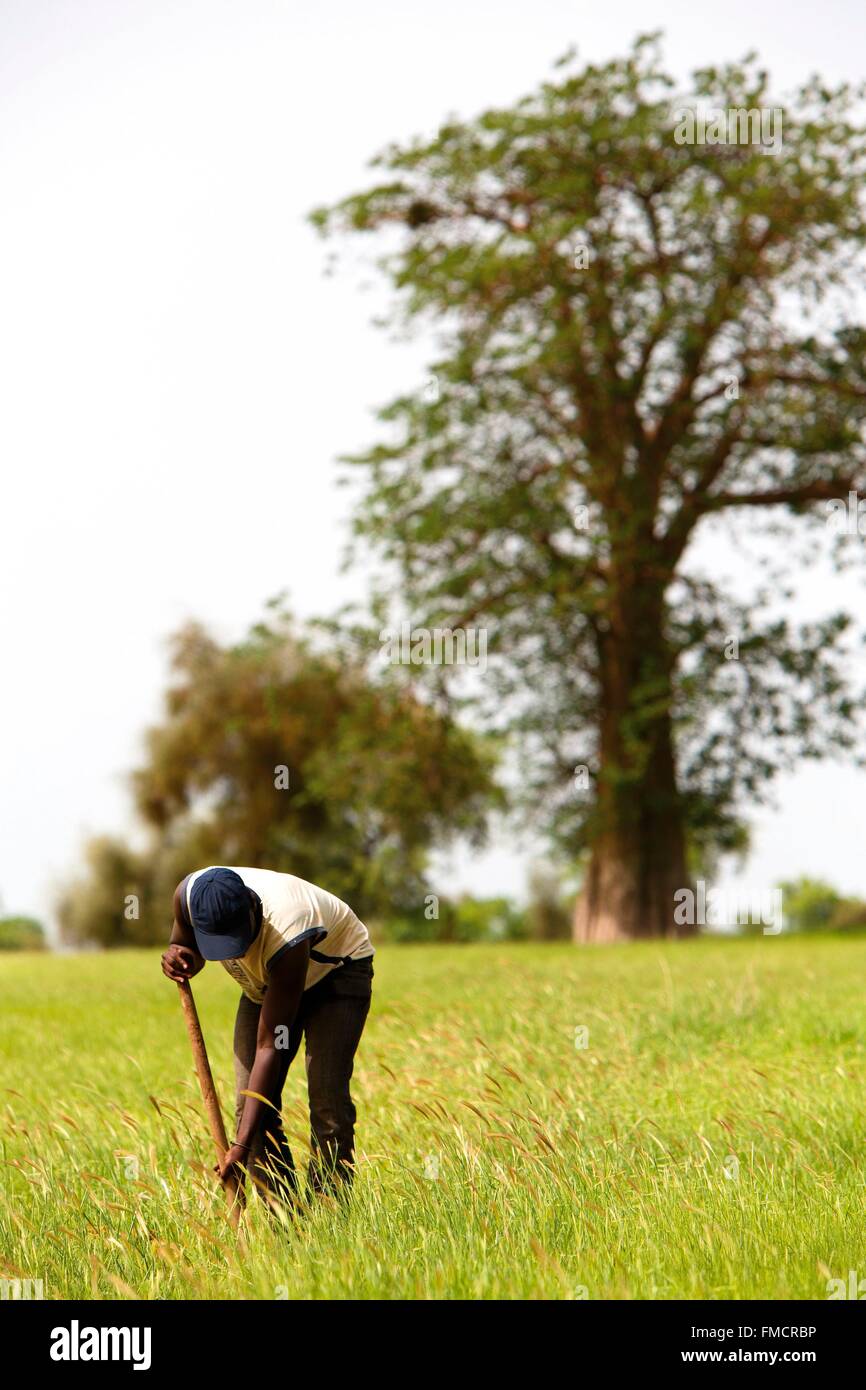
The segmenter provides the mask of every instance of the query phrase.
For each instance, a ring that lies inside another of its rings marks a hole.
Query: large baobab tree
[[[529,800],[587,870],[574,922],[578,940],[606,940],[673,932],[674,892],[689,882],[687,849],[730,848],[741,834],[743,802],[762,797],[779,768],[851,742],[853,701],[845,677],[844,616],[807,625],[743,600],[694,565],[694,538],[727,517],[745,537],[760,516],[805,532],[815,555],[832,539],[826,504],[863,487],[866,340],[853,287],[862,283],[866,134],[855,118],[859,93],[810,81],[783,107],[754,59],[695,72],[691,91],[678,97],[661,67],[656,38],[646,37],[623,59],[579,68],[569,57],[551,80],[512,107],[444,124],[434,138],[388,149],[378,160],[382,182],[313,216],[324,232],[381,233],[401,316],[439,326],[443,354],[431,367],[437,387],[399,398],[381,412],[389,434],[353,462],[368,473],[356,527],[399,572],[403,598],[416,622],[485,625],[494,652],[491,715],[520,736]],[[773,148],[743,139],[758,130],[752,112],[772,134]],[[684,119],[688,107],[712,115],[709,123]],[[572,779],[573,767],[586,768],[586,791]]]

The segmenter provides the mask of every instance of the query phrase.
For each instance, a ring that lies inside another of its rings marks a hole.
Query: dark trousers
[[[354,1059],[370,1007],[373,972],[372,957],[345,962],[305,991],[289,1037],[274,1094],[268,1097],[275,1109],[267,1109],[248,1156],[247,1167],[256,1188],[263,1197],[293,1198],[298,1188],[294,1164],[281,1119],[282,1093],[288,1069],[304,1037],[311,1129],[310,1187],[315,1191],[334,1190],[339,1182],[350,1183],[353,1177],[355,1108],[349,1091]],[[261,1007],[242,994],[235,1023],[234,1044],[236,1086],[236,1119],[239,1126],[256,1051],[256,1040]]]

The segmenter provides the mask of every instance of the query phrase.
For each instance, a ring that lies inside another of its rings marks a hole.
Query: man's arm
[[[270,1097],[276,1093],[290,1029],[294,1022],[303,993],[309,960],[309,941],[303,941],[281,954],[270,973],[259,1020],[256,1053],[247,1089],[251,1094],[247,1094],[235,1143],[229,1148],[218,1171],[223,1181],[233,1164],[245,1162],[260,1124],[272,1107],[260,1097]]]
[[[168,948],[163,954],[161,960],[163,973],[170,979],[179,983],[199,973],[205,964],[204,959],[195,948],[195,940],[193,934],[184,924],[180,901],[182,885],[180,883],[175,890],[174,901],[174,919]]]

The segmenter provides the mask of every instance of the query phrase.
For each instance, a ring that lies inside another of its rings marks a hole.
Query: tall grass
[[[830,1277],[866,1276],[863,1230],[866,942],[769,938],[579,950],[566,946],[401,947],[377,954],[373,1012],[359,1053],[354,1090],[359,1111],[357,1183],[348,1205],[321,1199],[299,1220],[276,1225],[256,1202],[245,1217],[245,1249],[228,1226],[175,988],[162,978],[154,951],[70,958],[10,957],[0,960],[3,1111],[0,1192],[0,1276],[42,1280],[47,1298],[824,1298]],[[194,984],[215,1074],[229,1109],[235,985],[212,966]],[[306,1104],[302,1064],[294,1064],[287,1090],[286,1122],[299,1165],[306,1159]]]

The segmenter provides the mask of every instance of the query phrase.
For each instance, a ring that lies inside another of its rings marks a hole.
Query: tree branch
[[[852,474],[834,476],[797,487],[783,487],[750,493],[725,492],[706,499],[705,511],[713,511],[728,507],[749,506],[797,505],[814,501],[838,499],[851,490],[855,490],[856,480]]]

